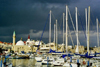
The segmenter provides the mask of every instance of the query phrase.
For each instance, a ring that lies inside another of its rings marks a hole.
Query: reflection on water
[[[9,59],[8,62],[12,62],[13,66],[14,67],[53,67],[52,65],[48,66],[46,65],[42,65],[41,62],[36,62],[36,60],[34,59]],[[53,66],[55,67],[62,67],[64,66]],[[96,62],[97,62],[97,60],[90,60]],[[99,62],[100,62],[99,60],[98,62]],[[97,64],[100,64],[100,63],[99,63]],[[85,66],[84,65],[84,67],[85,67]]]
[[[42,65],[41,62],[36,62],[35,59],[10,59],[11,63],[12,61],[13,67],[51,67],[53,66]]]
[[[35,67],[35,62],[37,62],[33,59],[12,59],[12,63],[14,67]]]

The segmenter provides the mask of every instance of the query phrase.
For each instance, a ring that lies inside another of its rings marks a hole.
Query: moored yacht
[[[52,56],[47,56],[43,59],[42,60],[42,65],[51,65],[53,63],[54,59]]]
[[[64,62],[64,58],[57,57],[57,59],[56,57],[53,63],[53,66],[63,66]]]
[[[42,61],[42,57],[41,56],[37,56],[36,58],[35,56],[35,60],[38,62],[41,62]]]

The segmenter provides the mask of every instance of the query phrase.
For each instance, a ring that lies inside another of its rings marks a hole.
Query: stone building
[[[31,52],[36,52],[37,48],[38,47],[32,46],[35,44],[34,40],[32,41],[30,40],[30,36],[28,36],[28,39],[25,44],[22,40],[23,39],[19,40],[15,45],[15,41],[16,35],[15,37],[15,32],[14,30],[13,37],[13,44],[12,49],[14,52],[21,53],[22,51],[26,53]]]

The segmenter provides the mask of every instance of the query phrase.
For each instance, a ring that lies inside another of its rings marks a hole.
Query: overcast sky
[[[49,26],[49,21],[48,16],[50,9],[52,12],[52,16],[51,14],[52,20],[52,38],[52,43],[53,41],[53,31],[54,25],[56,18],[58,21],[58,36],[59,34],[58,40],[59,42],[57,43],[62,43],[62,25],[62,19],[63,11],[65,14],[66,6],[67,4],[70,11],[73,21],[76,27],[75,20],[75,7],[79,8],[78,9],[78,17],[79,35],[79,40],[81,45],[85,45],[86,47],[86,43],[85,24],[85,8],[89,8],[87,7],[90,6],[91,12],[90,32],[90,45],[93,46],[97,46],[97,42],[96,27],[96,19],[97,17],[99,21],[100,19],[100,0],[0,0],[0,41],[7,42],[12,42],[12,37],[14,29],[16,33],[16,43],[22,37],[24,42],[25,41],[26,41],[28,37],[29,34],[32,40],[39,40],[43,31],[43,29],[45,25],[47,19],[48,19],[47,23],[42,39],[45,43],[48,43],[49,39],[48,40],[49,34],[48,36]],[[73,33],[74,30],[69,16],[69,21],[68,23],[70,30],[72,38],[74,42],[75,45],[76,43],[76,38],[75,33]],[[69,35],[69,44],[72,45],[72,43]]]

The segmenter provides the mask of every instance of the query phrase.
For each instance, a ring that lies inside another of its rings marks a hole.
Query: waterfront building
[[[40,52],[49,52],[50,49],[55,50],[56,48],[55,47],[55,43],[50,43],[44,44],[44,43],[40,45]]]
[[[28,36],[28,38],[26,42],[22,41],[22,37],[21,40],[19,40],[15,45],[15,32],[14,30],[13,37],[13,44],[12,49],[14,52],[21,53],[22,51],[26,53],[31,52],[36,52],[37,48],[38,47],[33,46],[35,43],[34,39],[33,41],[30,40],[30,36]]]
[[[28,35],[28,40],[27,38],[26,44],[27,46],[31,46],[35,44],[35,40],[30,40],[30,35]]]
[[[2,48],[4,44],[1,40],[0,43],[0,48]]]
[[[100,51],[100,47],[94,47],[93,50],[94,54],[95,52],[99,53]]]

